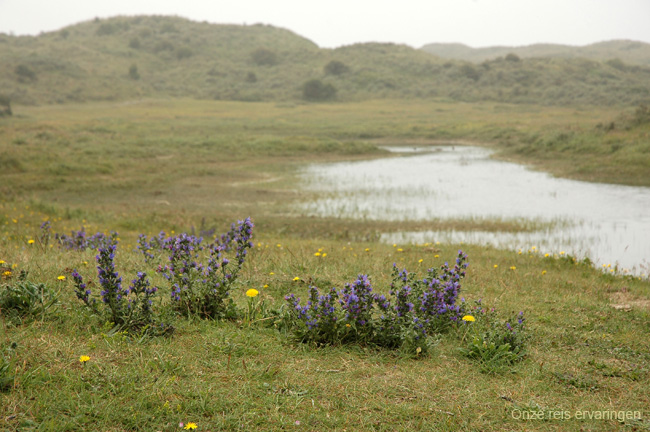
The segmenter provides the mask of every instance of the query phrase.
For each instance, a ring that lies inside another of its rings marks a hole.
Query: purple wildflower
[[[374,298],[371,285],[367,275],[358,275],[357,279],[354,283],[345,285],[344,289],[339,292],[339,302],[343,310],[346,314],[346,319],[357,323],[361,325],[365,325],[369,321],[371,317]]]
[[[108,305],[111,311],[113,322],[117,323],[121,314],[121,309],[123,309],[125,301],[125,297],[128,292],[123,290],[121,284],[122,280],[118,273],[115,269],[114,262],[116,247],[115,245],[111,245],[105,248],[100,248],[96,257],[97,263],[98,276],[100,285],[103,289],[101,293],[103,302]]]

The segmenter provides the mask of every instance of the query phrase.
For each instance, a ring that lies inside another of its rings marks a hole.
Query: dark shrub
[[[324,66],[324,70],[325,74],[330,75],[341,75],[345,73],[349,72],[350,68],[342,62],[337,60],[333,60]]]
[[[21,82],[28,81],[36,81],[37,77],[35,72],[28,66],[24,64],[20,64],[15,67],[15,72]]]
[[[129,71],[129,77],[134,80],[138,80],[140,79],[140,75],[138,71],[137,65],[134,64],[130,66]]]
[[[9,96],[4,95],[0,95],[0,117],[7,116],[11,116],[12,114],[11,104],[11,100]]]
[[[505,60],[511,62],[518,62],[520,61],[520,57],[513,53],[510,53],[505,56]]]
[[[335,87],[330,84],[326,84],[321,81],[317,79],[313,79],[304,83],[302,87],[303,93],[303,99],[311,101],[320,101],[333,99],[336,95],[337,91]]]
[[[176,50],[176,58],[180,60],[191,57],[193,55],[193,51],[188,47],[181,47]]]
[[[277,55],[272,51],[268,49],[264,48],[260,48],[252,52],[251,57],[254,63],[259,66],[272,66],[278,63]]]

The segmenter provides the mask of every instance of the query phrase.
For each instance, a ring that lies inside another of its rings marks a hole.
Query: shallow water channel
[[[529,232],[441,231],[391,233],[382,235],[382,240],[391,243],[459,242],[484,244],[517,250],[534,250],[540,253],[570,254],[578,258],[588,257],[598,266],[618,266],[619,271],[640,274],[649,274],[650,246],[650,188],[591,183],[558,178],[531,170],[522,165],[490,159],[491,151],[484,148],[465,146],[441,146],[437,147],[389,147],[390,151],[401,152],[402,156],[366,161],[309,165],[302,174],[307,188],[318,192],[319,199],[302,204],[301,210],[310,214],[382,220],[427,220],[458,219],[518,221],[532,221],[539,229]]]

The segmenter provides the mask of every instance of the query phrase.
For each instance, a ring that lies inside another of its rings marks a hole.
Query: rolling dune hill
[[[489,101],[551,105],[637,105],[650,103],[650,66],[627,61],[623,53],[612,59],[565,58],[561,56],[548,56],[498,52],[493,59],[476,64],[474,59],[458,60],[441,58],[448,55],[441,51],[436,55],[404,45],[368,43],[325,49],[290,31],[266,25],[219,25],[166,16],[139,16],[97,19],[36,36],[20,36],[0,35],[0,95],[19,105],[37,105],[106,100],[122,101],[148,97],[162,97],[251,101],[285,101],[316,100],[360,101],[381,98],[432,98],[455,101]],[[614,53],[634,51],[627,45],[615,42],[601,44]],[[468,47],[456,47],[459,53]]]

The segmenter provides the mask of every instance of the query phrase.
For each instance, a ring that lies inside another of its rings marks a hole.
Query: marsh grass
[[[414,104],[407,113],[383,102],[340,106],[297,106],[179,101],[144,101],[130,105],[98,105],[31,108],[21,116],[0,120],[0,151],[18,160],[25,171],[2,171],[0,218],[0,266],[13,274],[1,283],[14,283],[22,270],[29,282],[42,283],[57,294],[58,301],[35,320],[19,323],[0,318],[0,377],[6,385],[0,396],[0,430],[179,430],[179,423],[195,422],[200,430],[604,430],[645,430],[649,428],[650,340],[647,333],[650,313],[643,303],[631,303],[629,308],[612,308],[613,298],[649,299],[649,280],[602,271],[568,257],[544,257],[530,248],[521,254],[473,245],[461,245],[470,262],[461,294],[469,302],[479,299],[502,320],[523,310],[530,335],[525,359],[490,374],[457,350],[464,343],[462,331],[441,334],[428,356],[413,358],[393,351],[357,345],[320,347],[296,343],[274,327],[273,321],[219,321],[175,317],[173,337],[139,337],[115,331],[78,304],[70,275],[73,268],[92,273],[96,252],[65,250],[39,241],[41,222],[50,220],[53,232],[69,233],[83,225],[88,233],[119,231],[116,266],[130,276],[141,270],[143,261],[136,248],[138,234],[156,235],[160,230],[179,233],[202,229],[226,230],[231,221],[251,215],[256,225],[251,252],[232,289],[234,302],[246,311],[246,291],[254,287],[269,308],[280,307],[289,292],[307,298],[309,285],[341,287],[362,272],[371,276],[375,287],[390,286],[392,264],[422,272],[457,254],[460,244],[382,244],[377,235],[393,225],[407,231],[412,224],[289,215],[290,206],[304,196],[295,186],[295,169],[308,162],[378,156],[382,153],[363,143],[351,156],[346,143],[362,140],[360,134],[428,140],[441,135],[475,137],[486,130],[512,124],[527,130],[574,122],[585,128],[614,114],[608,111],[533,110],[489,105]],[[513,418],[514,410],[544,411],[641,411],[641,420],[528,420]],[[165,286],[161,274],[151,273],[151,285]],[[471,114],[473,120],[461,121],[461,114]],[[414,124],[428,131],[412,131]]]

